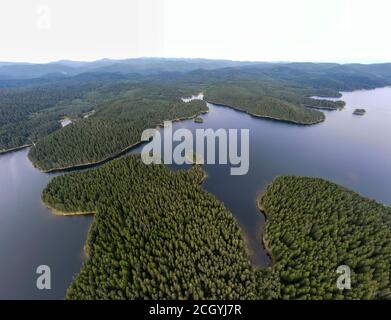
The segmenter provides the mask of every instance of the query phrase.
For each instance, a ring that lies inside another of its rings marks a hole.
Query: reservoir
[[[27,157],[28,149],[24,149],[19,151],[0,155],[0,299],[63,299],[67,288],[74,275],[80,268],[83,260],[83,248],[92,217],[81,216],[77,217],[61,217],[55,216],[41,203],[41,193],[43,189],[54,175],[41,173],[33,167]],[[52,290],[38,290],[36,286],[37,277],[36,270],[39,265],[48,265],[51,269]]]
[[[249,129],[250,146],[249,173],[243,176],[231,176],[229,165],[203,165],[209,176],[203,184],[204,188],[215,195],[230,210],[240,226],[247,241],[252,264],[265,266],[271,263],[261,243],[262,231],[265,219],[256,207],[256,199],[277,175],[299,175],[325,178],[386,204],[391,204],[391,87],[371,90],[344,93],[342,98],[347,104],[342,111],[323,111],[326,115],[326,122],[312,126],[302,126],[258,118],[223,106],[209,105],[210,112],[201,116],[205,122],[199,123],[189,120],[173,123],[173,129],[186,128],[193,131],[199,128]],[[87,216],[67,217],[55,217],[41,202],[40,196],[43,189],[54,174],[41,173],[33,167],[27,158],[28,148],[16,152],[0,155],[0,299],[23,298],[42,299],[63,298],[72,278],[79,270],[83,260],[83,248],[92,218]],[[36,288],[36,268],[40,265],[49,265],[52,271],[52,290],[41,291]],[[368,112],[363,116],[356,116],[351,113],[358,108],[364,108]],[[140,146],[131,152],[140,152]]]
[[[212,129],[249,129],[250,147],[249,172],[242,176],[230,176],[230,165],[203,165],[209,176],[203,184],[204,188],[214,194],[231,211],[241,227],[247,240],[252,263],[256,265],[270,265],[270,260],[262,246],[262,231],[265,219],[256,206],[256,199],[278,175],[290,175],[322,177],[391,206],[391,87],[371,90],[362,90],[351,92],[343,92],[341,100],[346,102],[345,109],[332,111],[322,110],[326,115],[326,121],[317,125],[309,126],[302,126],[255,117],[228,107],[209,104],[210,112],[201,116],[205,120],[202,124],[190,120],[173,123],[173,130],[186,127],[194,133],[197,128]],[[365,108],[368,112],[363,116],[352,115],[356,108]],[[141,147],[134,151],[140,152]]]

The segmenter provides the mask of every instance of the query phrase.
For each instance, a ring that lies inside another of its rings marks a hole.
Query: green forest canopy
[[[161,114],[153,118],[158,118],[168,110],[159,110],[159,102],[181,103],[179,98],[203,91],[207,100],[231,106],[256,115],[301,124],[314,124],[324,120],[324,114],[315,108],[337,109],[343,107],[343,103],[308,98],[313,95],[324,96],[339,96],[338,91],[377,87],[391,84],[391,65],[350,65],[295,63],[237,63],[205,61],[191,61],[137,60],[128,61],[124,72],[111,73],[111,68],[100,69],[100,73],[83,73],[74,66],[72,74],[79,74],[73,77],[46,77],[28,80],[0,80],[0,152],[28,144],[38,143],[30,152],[30,157],[36,166],[44,170],[54,169],[84,163],[99,161],[120,152],[126,144],[134,142],[134,133],[139,131],[140,119],[146,116],[138,113],[134,118],[131,112],[126,111],[126,118],[119,124],[115,108],[111,108],[111,104],[126,104],[129,110],[140,103],[151,102],[147,114],[151,115],[151,109]],[[59,121],[65,117],[77,120],[71,128],[61,128]],[[182,114],[187,115],[187,111],[177,107],[175,113],[168,112],[168,116]],[[29,71],[44,72],[45,68],[28,66]],[[131,73],[131,69],[149,71],[141,74]],[[165,72],[164,63],[169,63],[171,72]],[[119,142],[111,146],[107,145],[111,138]],[[129,134],[131,130],[130,137],[123,139],[121,135]],[[102,111],[95,115],[89,112],[97,110]],[[63,132],[47,139],[54,132]],[[97,144],[95,137],[100,137],[101,144]],[[181,72],[174,72],[177,65]],[[15,69],[11,67],[6,68],[9,72]],[[79,136],[85,132],[85,139]],[[141,69],[135,68],[139,62]],[[148,62],[152,63],[148,70]],[[89,119],[84,117],[90,113]]]
[[[87,248],[88,258],[67,292],[67,299],[258,299],[277,298],[279,294],[279,280],[272,271],[267,269],[255,269],[251,266],[245,250],[245,244],[240,231],[231,213],[213,196],[200,186],[205,174],[201,167],[195,165],[189,170],[172,171],[163,165],[146,165],[141,162],[139,155],[132,155],[115,160],[96,169],[55,177],[43,192],[43,201],[51,207],[61,212],[97,212],[87,240]]]
[[[192,117],[208,110],[204,101],[193,101],[188,103],[166,100],[158,98],[142,98],[138,99],[124,98],[102,106],[90,117],[67,126],[43,138],[30,150],[29,157],[34,165],[43,170],[48,170],[90,163],[99,162],[121,152],[130,146],[139,143],[143,130],[156,127],[167,120]]]
[[[368,199],[335,184],[321,179],[283,176],[276,179],[267,189],[265,194],[260,198],[259,203],[267,219],[264,240],[272,255],[275,271],[281,275],[281,298],[289,299],[391,299],[391,208]],[[336,286],[337,276],[336,270],[339,265],[348,265],[352,270],[352,290],[339,291]]]
[[[204,89],[207,98],[215,102],[228,103],[233,106],[239,105],[241,109],[260,115],[302,124],[312,124],[324,120],[324,114],[316,110],[306,108],[299,103],[306,103],[308,99],[300,96],[303,92],[288,88],[269,87],[265,90],[265,85],[261,83],[238,84],[234,87],[228,86],[223,83],[211,84],[206,87],[190,83],[190,79],[184,82],[174,80],[171,82],[155,82],[122,84],[120,89],[117,89],[118,99],[113,98],[113,94],[108,91],[106,87],[103,93],[101,88],[98,93],[88,94],[87,102],[78,104],[82,106],[89,106],[92,94],[95,102],[101,99],[101,103],[94,102],[94,107],[85,108],[86,112],[92,110],[96,111],[87,119],[83,118],[66,127],[38,140],[31,150],[29,156],[34,165],[43,170],[57,169],[101,161],[119,153],[126,148],[139,142],[142,130],[152,128],[166,120],[191,117],[208,110],[206,106],[202,101],[182,102],[180,98],[195,92],[200,89]],[[286,90],[286,98],[276,98],[282,91]],[[336,103],[327,101],[328,106],[337,107]],[[316,100],[310,99],[315,104],[321,104]]]
[[[77,118],[82,119],[83,115],[97,107],[100,104],[112,100],[114,97],[118,99],[122,86],[116,77],[105,77],[103,76],[84,79],[77,77],[69,79],[55,80],[46,80],[38,81],[38,83],[22,82],[20,86],[0,88],[0,151],[14,148],[28,144],[32,144],[51,133],[61,128],[60,121],[66,116],[73,119]]]
[[[67,293],[67,299],[189,299],[193,298],[210,299],[384,299],[391,298],[390,282],[391,258],[391,208],[384,206],[337,185],[321,179],[297,177],[279,177],[268,188],[259,200],[260,207],[267,216],[264,238],[265,244],[273,259],[273,268],[255,268],[250,265],[242,235],[233,217],[217,199],[202,189],[200,185],[205,173],[198,165],[189,170],[172,171],[161,165],[145,166],[136,154],[115,160],[99,168],[54,178],[43,192],[43,201],[56,210],[63,212],[97,212],[87,242],[88,258]],[[338,275],[336,271],[339,265],[348,265],[352,272],[352,290],[340,291],[336,285]]]

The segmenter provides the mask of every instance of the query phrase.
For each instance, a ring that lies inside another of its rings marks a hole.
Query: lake
[[[221,200],[232,213],[238,222],[248,243],[252,262],[256,265],[269,265],[270,261],[260,242],[265,217],[256,208],[256,199],[277,175],[300,175],[320,177],[333,181],[386,204],[391,204],[391,101],[391,88],[343,93],[342,99],[348,103],[343,111],[324,111],[327,117],[325,122],[314,126],[301,126],[257,118],[227,107],[210,105],[210,112],[202,116],[204,123],[196,123],[192,120],[174,122],[173,128],[186,128],[193,131],[198,128],[250,129],[250,169],[248,175],[231,177],[229,165],[203,165],[209,176],[202,186]],[[41,173],[32,167],[27,158],[27,149],[0,156],[0,298],[63,298],[67,287],[82,265],[83,247],[92,217],[55,217],[41,204],[40,195],[42,190],[54,175]],[[52,290],[40,291],[35,288],[36,267],[42,264],[50,265],[52,270]],[[363,116],[356,116],[351,113],[357,108],[365,108],[368,112]],[[132,152],[139,152],[142,147],[137,147]]]
[[[28,149],[6,154],[0,156],[0,299],[62,299],[74,275],[80,269],[83,259],[83,248],[88,230],[92,217],[60,217],[52,215],[50,211],[44,207],[41,201],[41,193],[43,189],[54,175],[41,173],[33,167],[27,158]],[[36,268],[40,265],[46,265],[51,266],[52,290],[38,290],[36,286]]]

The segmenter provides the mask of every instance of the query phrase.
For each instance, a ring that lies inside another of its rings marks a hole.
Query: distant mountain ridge
[[[206,70],[248,65],[251,62],[241,62],[225,60],[191,59],[163,58],[136,58],[132,59],[115,60],[105,59],[89,62],[64,60],[43,64],[22,63],[0,62],[0,79],[6,80],[42,78],[54,74],[66,76],[74,76],[83,73],[91,72],[96,73],[120,73],[124,74],[133,73],[138,73],[142,75],[153,74],[164,72],[186,72],[198,69],[204,69]]]
[[[111,146],[113,141],[120,141],[121,137],[130,135],[123,132],[136,127],[140,130],[147,128],[142,120],[156,115],[160,117],[154,126],[166,119],[177,119],[179,112],[163,116],[165,106],[176,105],[181,97],[203,92],[206,101],[233,107],[256,116],[303,125],[313,125],[325,120],[325,115],[314,108],[340,109],[344,105],[326,100],[313,100],[311,96],[340,97],[340,91],[351,91],[357,89],[369,89],[391,85],[391,64],[362,65],[358,64],[343,65],[332,63],[288,63],[240,62],[221,60],[144,58],[123,60],[101,60],[93,62],[84,62],[63,60],[47,64],[3,64],[0,68],[0,122],[0,150],[5,151],[34,142],[38,146],[43,146],[38,153],[48,170],[55,167],[52,157],[56,157],[63,151],[67,141],[79,141],[84,136],[86,128],[91,132],[90,137],[95,138],[101,133],[105,134],[106,143],[102,144],[89,141],[84,144],[72,143],[66,153],[72,155],[76,146]],[[80,151],[81,159],[69,159],[59,167],[65,167],[99,161],[120,151],[138,141],[134,140],[96,158],[97,150]],[[74,125],[62,130],[59,122],[65,117],[79,120]],[[126,125],[135,121],[137,125],[122,128],[116,121],[123,121],[126,112],[130,112]],[[93,110],[106,110],[101,113],[97,112],[86,120],[84,116]],[[105,122],[105,131],[98,123],[102,118]],[[60,147],[57,153],[54,146]],[[58,144],[59,139],[64,141]]]
[[[22,80],[43,78],[48,80],[68,78],[88,74],[88,78],[96,75],[109,74],[113,77],[137,75],[146,77],[161,74],[163,78],[167,79],[169,74],[173,73],[173,77],[179,78],[202,77],[209,76],[227,80],[240,77],[244,79],[255,76],[268,79],[299,83],[305,86],[309,85],[347,90],[358,88],[370,88],[391,85],[391,63],[375,64],[351,64],[296,62],[259,62],[201,59],[173,58],[132,58],[119,60],[105,59],[89,62],[82,61],[62,60],[44,64],[0,62],[0,87],[10,86]]]

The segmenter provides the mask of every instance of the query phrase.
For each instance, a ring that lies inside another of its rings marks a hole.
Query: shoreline
[[[229,105],[221,103],[217,103],[212,101],[207,101],[208,103],[213,104],[219,106],[230,108],[237,111],[245,113],[253,117],[279,122],[297,125],[302,126],[309,126],[319,124],[325,121],[326,117],[323,113],[324,117],[324,118],[320,120],[312,122],[306,123],[304,123],[292,120],[282,119],[280,118],[263,115],[256,114],[245,110],[239,107]]]
[[[259,265],[256,265],[252,260],[252,255],[254,251],[252,249],[250,245],[250,241],[248,235],[245,230],[241,225],[240,223],[231,210],[226,207],[225,203],[221,200],[213,193],[204,188],[203,184],[208,177],[208,173],[202,168],[202,164],[194,164],[191,166],[201,166],[202,170],[204,174],[199,184],[200,188],[204,191],[208,193],[223,205],[225,209],[229,212],[236,225],[238,228],[244,244],[243,248],[247,256],[248,260],[252,267],[257,268],[266,268],[270,266]],[[269,252],[265,249],[268,256],[270,257],[270,256]],[[271,262],[273,262],[272,260],[271,258]]]
[[[0,155],[1,155],[14,152],[22,150],[26,148],[28,148],[32,146],[32,144],[27,144],[25,145],[24,145],[17,147],[9,149],[0,150]]]
[[[123,149],[118,152],[98,161],[78,164],[46,170],[43,169],[38,166],[28,157],[29,161],[32,163],[33,167],[44,173],[50,173],[63,172],[75,170],[80,170],[93,167],[98,166],[122,156],[129,152],[134,148],[140,145],[146,141],[139,141]],[[261,115],[250,112],[238,107],[206,100],[201,100],[208,104],[213,104],[219,106],[230,108],[237,111],[245,113],[253,117],[263,119],[279,122],[297,125],[302,126],[309,126],[319,124],[326,120],[325,114],[324,118],[317,121],[306,123],[274,117]],[[194,119],[200,115],[209,113],[210,109],[198,112],[192,116],[186,117],[177,118],[165,121],[169,121],[174,122],[190,120]],[[0,151],[0,155],[11,152],[20,150],[32,146],[32,144],[29,144],[11,149]],[[164,128],[164,121],[159,124],[155,128]],[[338,110],[336,109],[326,109],[329,110]]]
[[[94,228],[95,222],[94,216],[97,214],[97,210],[96,212],[81,212],[83,211],[75,212],[65,212],[57,209],[53,207],[47,203],[41,198],[41,203],[55,216],[61,217],[80,216],[92,216],[92,221],[88,229],[87,233],[87,237],[83,247],[83,252],[87,260],[89,257],[89,242],[92,228]],[[203,187],[204,181],[208,178],[208,174],[205,170],[201,168],[203,173],[203,175],[199,182],[199,187],[203,189],[204,191],[210,193]],[[199,166],[196,164],[192,165],[195,166]],[[213,194],[211,196],[215,197]],[[232,214],[228,209],[227,210]],[[170,170],[169,168],[166,169]]]
[[[263,227],[263,230],[260,230],[261,234],[261,242],[264,249],[266,253],[270,259],[271,263],[270,267],[273,267],[275,259],[274,258],[272,254],[272,251],[266,238],[266,233],[265,233],[267,222],[268,224],[268,215],[261,203],[264,196],[269,186],[273,184],[274,181],[278,176],[273,179],[273,181],[266,185],[263,192],[256,198],[256,206],[259,212],[263,215],[265,219],[265,223]]]
[[[41,201],[44,206],[49,210],[51,211],[54,216],[59,216],[63,217],[70,216],[87,216],[92,215],[92,216],[96,214],[96,212],[81,212],[83,211],[75,212],[65,212],[60,210],[53,207],[47,203],[41,198]]]
[[[73,165],[65,167],[55,168],[47,170],[44,170],[35,165],[34,162],[29,159],[35,168],[39,170],[44,173],[50,173],[66,171],[75,169],[76,170],[86,168],[90,166],[94,166],[102,164],[115,158],[120,157],[124,153],[137,146],[141,141],[128,147],[112,156],[96,162]],[[219,106],[230,108],[237,111],[245,113],[253,117],[274,121],[302,126],[309,126],[319,124],[326,120],[326,116],[321,120],[315,122],[307,123],[303,123],[291,120],[276,118],[269,116],[264,116],[252,113],[237,107],[221,103],[217,103],[209,100],[202,99],[206,104],[210,103]],[[339,95],[338,97],[317,96],[323,99],[331,98],[335,98],[339,99],[343,97],[343,93],[348,93],[358,91],[367,91],[386,88],[391,87],[391,86],[387,85],[387,86],[368,88],[356,89],[349,91],[338,91]],[[0,151],[0,155],[17,151],[33,146],[31,144],[21,146],[17,147]],[[180,121],[189,120],[193,119],[199,115],[208,113],[211,110],[205,110],[207,111],[202,111],[190,117],[179,118],[166,121],[174,121],[172,122]],[[344,109],[342,108],[332,109],[309,107],[307,108],[316,109],[330,111],[336,111]],[[164,127],[160,123],[157,127]],[[307,96],[308,98],[312,98],[312,96]]]
[[[266,228],[268,218],[268,214],[264,208],[261,203],[263,198],[265,195],[268,189],[280,175],[274,177],[272,182],[268,183],[265,187],[263,192],[259,194],[259,195],[256,199],[256,206],[259,212],[263,215],[265,219],[265,223],[262,231],[261,232],[261,239],[262,245],[265,251],[269,257],[271,261],[271,268],[275,264],[275,260],[273,256],[272,251],[269,245],[269,243],[265,236],[266,236],[265,230]],[[387,205],[367,196],[362,195],[362,194],[355,191],[337,183],[336,182],[319,177],[320,178],[309,176],[295,176],[293,177],[311,178],[320,179],[327,182],[338,185],[343,189],[349,192],[353,192],[364,199],[371,201],[375,201],[377,204],[382,205],[386,207],[391,208],[391,206],[387,206]]]
[[[80,170],[97,166],[102,165],[110,161],[120,157],[130,151],[134,148],[145,142],[146,141],[140,141],[127,147],[119,152],[104,159],[99,161],[95,162],[86,163],[73,165],[65,167],[55,168],[47,170],[43,170],[43,169],[35,165],[35,164],[29,157],[29,161],[33,164],[34,168],[38,169],[40,172],[45,173],[51,173],[64,172],[76,170]]]
[[[65,167],[56,168],[45,170],[39,167],[28,157],[33,166],[40,171],[44,173],[51,173],[71,171],[76,170],[80,170],[97,166],[102,165],[108,162],[116,159],[124,155],[129,152],[133,149],[146,142],[147,141],[138,141],[122,150],[101,160],[94,162],[85,163],[67,166]],[[164,120],[166,121],[176,122],[188,120],[191,120],[202,114],[207,114],[211,110],[204,110],[206,111],[201,111],[191,116],[187,117],[177,118],[169,120]],[[156,129],[160,128],[164,128],[164,122],[156,125]]]
[[[267,241],[265,236],[266,236],[265,232],[267,221],[267,214],[262,207],[259,200],[258,202],[257,200],[257,208],[260,212],[265,218],[265,223],[262,231],[261,229],[261,243],[267,255],[270,259],[271,262],[270,267],[273,267],[274,263],[274,259],[270,248],[269,245],[268,241]]]
[[[320,106],[304,105],[305,108],[320,110],[335,111],[339,111],[343,109],[344,108],[336,108]]]

